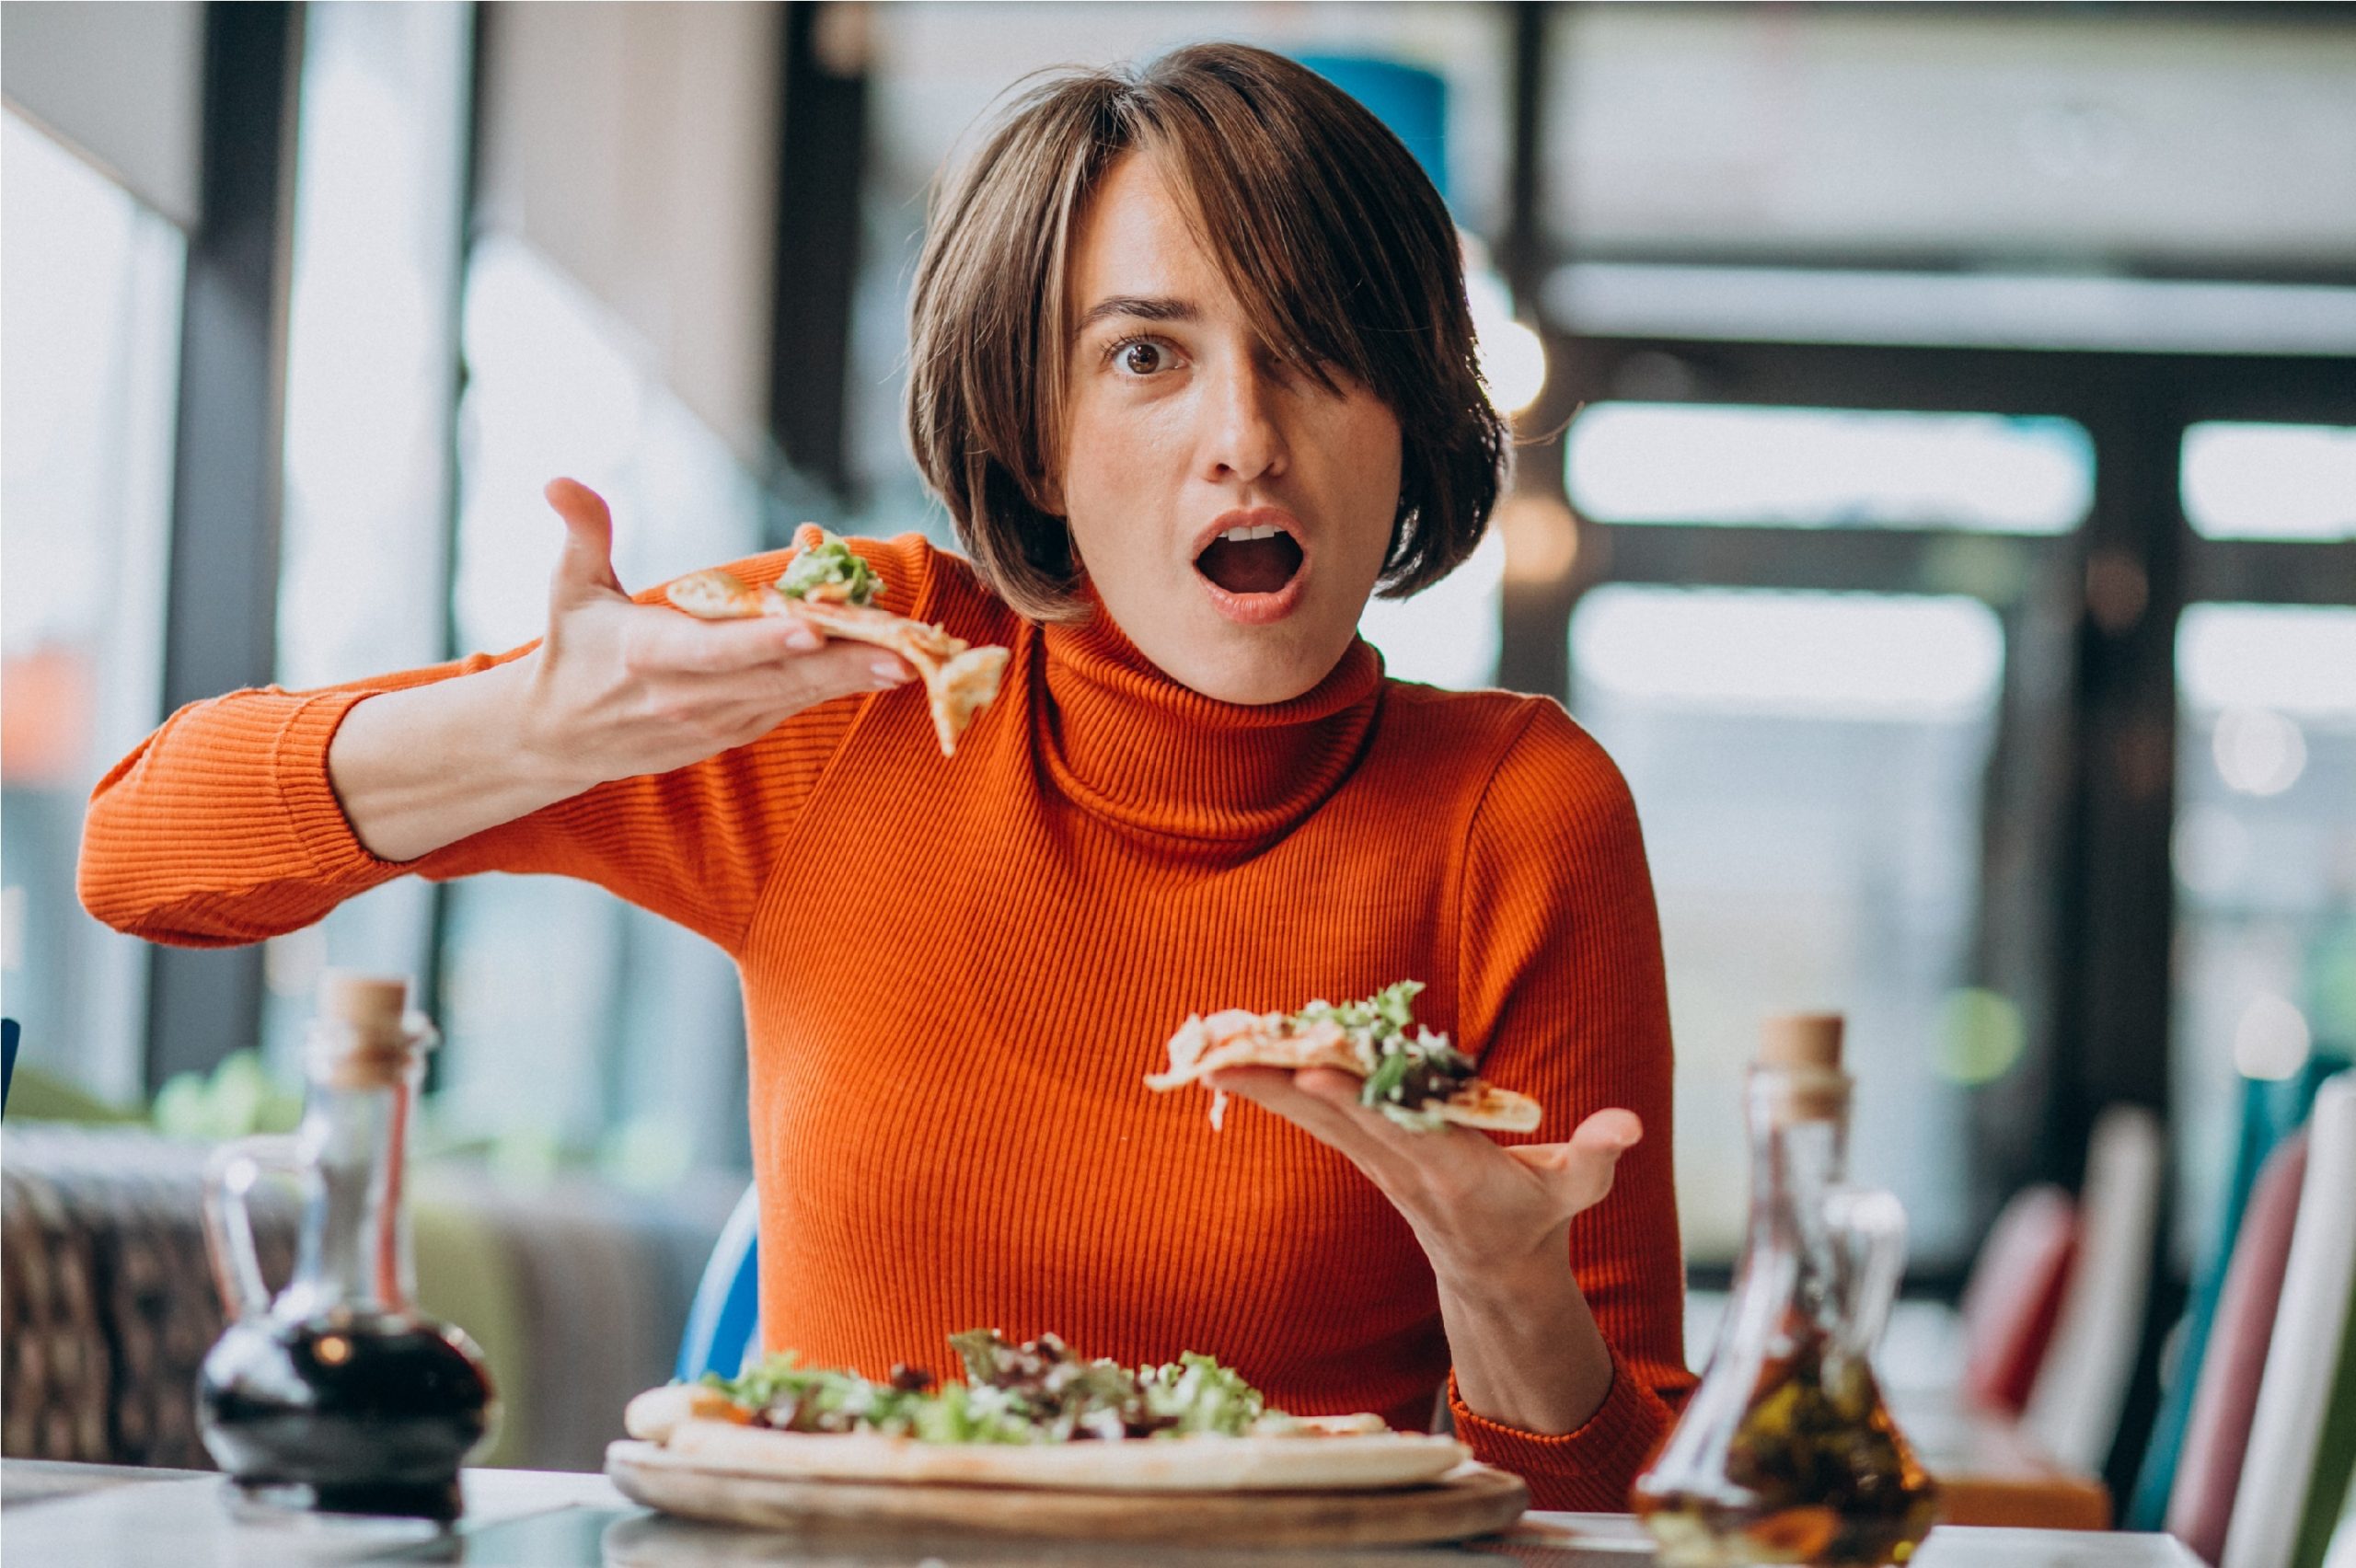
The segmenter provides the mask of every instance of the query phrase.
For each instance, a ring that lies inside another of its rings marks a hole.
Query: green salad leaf
[[[1207,1355],[1185,1352],[1178,1362],[1138,1370],[1146,1405],[1156,1415],[1172,1421],[1174,1431],[1240,1435],[1275,1413],[1281,1424],[1289,1424],[1290,1419],[1267,1411],[1263,1396],[1236,1372]]]
[[[1290,1016],[1288,1022],[1297,1030],[1328,1020],[1339,1026],[1350,1041],[1366,1072],[1359,1097],[1361,1103],[1414,1130],[1432,1130],[1444,1124],[1438,1104],[1469,1082],[1476,1070],[1470,1057],[1453,1048],[1448,1037],[1418,1027],[1411,1039],[1413,998],[1426,987],[1420,981],[1402,980],[1365,999],[1335,1005],[1320,998]]]
[[[860,606],[870,605],[881,586],[880,580],[864,560],[854,553],[842,536],[822,529],[818,545],[799,552],[775,584],[780,594],[800,599],[821,586],[842,585],[847,602]]]
[[[1336,1023],[1355,1039],[1364,1036],[1381,1037],[1401,1034],[1411,1025],[1413,998],[1426,987],[1421,981],[1402,980],[1362,1000],[1334,1005],[1321,999],[1312,1001],[1291,1017],[1297,1026],[1328,1020]]]
[[[754,1412],[754,1424],[782,1430],[816,1433],[875,1432],[937,1443],[1034,1443],[1212,1434],[1230,1435],[1288,1430],[1293,1419],[1268,1408],[1263,1396],[1237,1373],[1207,1355],[1187,1353],[1177,1362],[1130,1370],[1108,1359],[1082,1360],[1053,1334],[1016,1345],[990,1329],[950,1335],[968,1380],[938,1387],[930,1372],[901,1367],[881,1383],[847,1372],[803,1366],[792,1354],[775,1355],[731,1379],[709,1373],[702,1381]]]

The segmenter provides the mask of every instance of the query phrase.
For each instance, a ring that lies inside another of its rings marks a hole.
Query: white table
[[[948,1568],[1023,1563],[1062,1568],[1210,1568],[1217,1564],[1364,1564],[1378,1568],[1428,1568],[1449,1562],[1534,1564],[1543,1568],[1637,1568],[1650,1560],[1650,1548],[1633,1518],[1613,1515],[1530,1514],[1514,1536],[1460,1548],[1336,1553],[1246,1552],[976,1540],[804,1540],[670,1520],[631,1505],[601,1476],[566,1472],[475,1470],[466,1472],[467,1516],[455,1531],[437,1536],[410,1524],[250,1516],[218,1475],[11,1459],[0,1463],[0,1554],[9,1568],[334,1568],[348,1564],[461,1562],[478,1568]],[[1943,1527],[1915,1560],[1917,1568],[2200,1568],[2195,1557],[2168,1537]],[[1172,1508],[1172,1541],[1184,1538],[1184,1508]]]

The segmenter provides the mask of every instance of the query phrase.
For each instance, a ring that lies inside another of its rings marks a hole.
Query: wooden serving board
[[[1175,1534],[1202,1546],[1328,1547],[1416,1545],[1455,1540],[1505,1529],[1526,1511],[1529,1492],[1519,1477],[1469,1461],[1436,1483],[1383,1491],[1136,1493],[795,1480],[710,1469],[642,1442],[620,1441],[609,1446],[605,1472],[632,1500],[674,1516],[801,1534],[951,1534],[1117,1542],[1168,1542]]]

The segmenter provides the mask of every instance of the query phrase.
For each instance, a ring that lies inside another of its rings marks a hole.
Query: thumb
[[[556,607],[623,591],[611,565],[612,521],[607,504],[595,490],[567,477],[549,481],[543,494],[566,525],[566,541],[551,578],[551,602]]]
[[[1572,1135],[1571,1145],[1597,1155],[1616,1159],[1641,1140],[1643,1134],[1642,1121],[1632,1112],[1617,1107],[1594,1113],[1583,1120]]]
[[[1548,1179],[1567,1213],[1575,1215],[1600,1201],[1610,1192],[1619,1159],[1643,1137],[1642,1121],[1630,1111],[1615,1108],[1597,1112],[1582,1121],[1567,1141],[1557,1144],[1512,1146],[1506,1152]]]

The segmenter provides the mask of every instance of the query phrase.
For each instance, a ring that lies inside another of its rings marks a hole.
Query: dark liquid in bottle
[[[209,1353],[199,1376],[199,1408],[210,1450],[225,1470],[252,1492],[303,1488],[303,1503],[324,1512],[398,1515],[447,1521],[460,1515],[458,1466],[488,1429],[493,1390],[477,1355],[454,1331],[403,1316],[357,1315],[286,1323],[260,1320],[233,1326]]]
[[[1681,1490],[1637,1491],[1633,1505],[1665,1546],[1663,1560],[1802,1563],[1829,1568],[1862,1568],[1906,1562],[1932,1528],[1936,1491],[1889,1417],[1869,1368],[1860,1361],[1830,1359],[1820,1340],[1803,1338],[1792,1355],[1768,1362],[1727,1453],[1725,1495]]]

